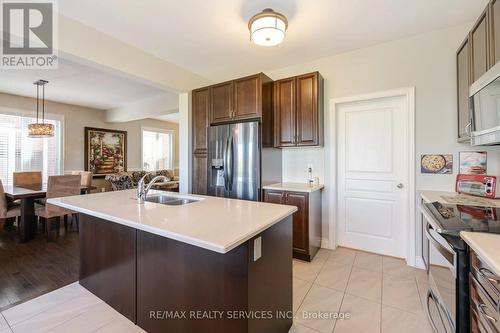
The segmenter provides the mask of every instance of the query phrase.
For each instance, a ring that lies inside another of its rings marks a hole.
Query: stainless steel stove
[[[421,210],[423,217],[423,257],[429,276],[430,288],[427,295],[427,314],[430,322],[435,332],[444,333],[458,332],[462,333],[469,332],[469,283],[468,276],[470,268],[468,249],[464,241],[459,236],[460,231],[472,231],[494,233],[500,233],[500,208],[447,204],[434,202],[432,203],[422,203]]]

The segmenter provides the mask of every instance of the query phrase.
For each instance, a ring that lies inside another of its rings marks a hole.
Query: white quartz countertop
[[[439,191],[423,190],[418,192],[423,200],[427,202],[438,202],[452,204],[458,204],[479,206],[490,207],[500,207],[500,199],[492,199],[474,196],[448,191]]]
[[[200,201],[178,206],[172,206],[149,202],[138,204],[135,198],[136,190],[117,191],[67,197],[47,199],[47,203],[152,233],[220,253],[226,253],[290,215],[297,211],[296,206],[291,206],[249,201],[194,195],[182,195],[170,192],[165,192],[150,190],[148,196],[161,193],[182,198],[194,198]]]
[[[500,276],[500,235],[496,234],[483,233],[477,232],[464,232],[464,231],[460,233],[461,238],[473,249],[482,260],[486,262],[497,276]]]
[[[314,192],[320,190],[324,188],[324,185],[320,184],[318,185],[314,185],[310,186],[309,184],[305,183],[293,183],[289,182],[291,183],[279,183],[263,186],[263,189],[268,190],[289,191],[305,192],[309,193]]]

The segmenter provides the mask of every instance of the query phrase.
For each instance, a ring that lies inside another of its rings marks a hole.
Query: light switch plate
[[[262,254],[262,239],[263,238],[259,237],[255,239],[254,240],[254,261],[256,261],[261,258]]]

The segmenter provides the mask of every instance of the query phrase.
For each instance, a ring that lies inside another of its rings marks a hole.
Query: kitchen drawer
[[[500,292],[500,277],[496,276],[484,261],[473,251],[471,251],[471,272],[493,302],[495,307],[498,309],[499,308]]]
[[[497,310],[491,299],[486,292],[481,286],[474,276],[471,273],[470,278],[470,297],[471,307],[475,312],[477,322],[483,325],[487,332],[496,333],[500,333],[500,314]]]

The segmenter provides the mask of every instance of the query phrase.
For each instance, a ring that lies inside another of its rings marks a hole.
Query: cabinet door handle
[[[481,304],[476,304],[476,307],[480,314],[488,320],[494,323],[498,322],[497,321],[497,319],[487,314],[484,308],[487,307],[485,304],[479,303]]]
[[[483,268],[479,268],[479,273],[480,273],[482,277],[486,279],[492,283],[496,284],[500,283],[500,280],[494,276],[494,275],[489,269],[482,267]]]

